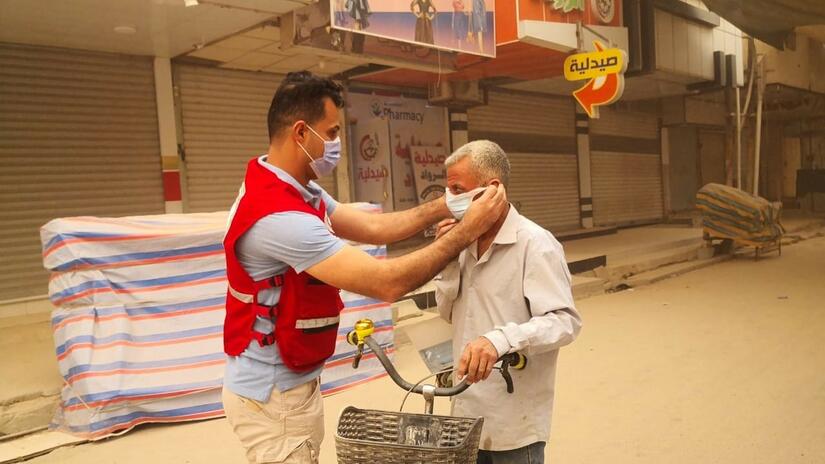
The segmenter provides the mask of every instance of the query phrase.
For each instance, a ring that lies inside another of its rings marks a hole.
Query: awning
[[[825,1],[821,0],[703,0],[707,7],[733,24],[746,33],[781,50],[784,49],[786,37],[797,27],[812,25],[825,25]]]

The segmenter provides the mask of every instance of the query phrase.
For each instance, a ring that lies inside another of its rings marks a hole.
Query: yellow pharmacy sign
[[[599,106],[609,105],[621,98],[624,90],[624,73],[628,63],[626,51],[616,48],[605,48],[599,41],[594,41],[595,52],[582,53],[569,56],[564,62],[564,73],[567,80],[572,81],[589,80],[583,87],[573,92],[573,96],[579,103],[590,118],[599,118]]]
[[[623,50],[616,48],[612,48],[599,51],[575,54],[570,56],[565,60],[564,67],[565,78],[569,81],[586,80],[609,75],[610,74],[620,74],[624,72],[626,64],[626,55]]]

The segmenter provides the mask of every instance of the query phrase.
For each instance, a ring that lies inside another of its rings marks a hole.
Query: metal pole
[[[764,88],[764,78],[763,74],[764,64],[764,59],[760,59],[758,62],[759,70],[758,76],[756,117],[755,138],[754,174],[753,194],[758,196],[759,192],[760,157],[761,151],[761,132],[762,112]]]
[[[740,87],[735,87],[736,119],[736,138],[735,142],[736,146],[736,187],[742,190],[741,165],[741,160],[742,156],[741,149],[741,131],[742,125],[740,99]]]
[[[353,174],[354,160],[356,155],[352,148],[355,145],[350,143],[350,133],[352,126],[349,121],[347,105],[341,109],[342,127],[343,128],[340,132],[342,149],[342,155],[341,160],[334,172],[336,183],[336,192],[335,199],[340,202],[344,203],[353,202],[355,197],[354,192]],[[349,101],[349,82],[344,82],[344,97],[345,101]]]

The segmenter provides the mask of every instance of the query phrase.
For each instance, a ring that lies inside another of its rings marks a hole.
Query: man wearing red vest
[[[224,345],[228,356],[223,394],[224,407],[229,421],[247,451],[247,459],[253,463],[316,463],[324,429],[319,377],[325,360],[333,353],[342,305],[339,288],[390,302],[423,285],[494,224],[507,205],[503,186],[489,187],[474,201],[461,222],[437,241],[424,248],[399,258],[379,260],[340,239],[347,239],[362,243],[385,244],[402,240],[451,215],[443,198],[397,213],[371,214],[337,203],[312,180],[331,174],[340,157],[340,110],[344,104],[341,87],[329,80],[303,72],[289,74],[273,96],[268,115],[270,145],[267,154],[249,161],[244,181],[230,215],[230,224],[224,241],[229,285],[227,293]]]

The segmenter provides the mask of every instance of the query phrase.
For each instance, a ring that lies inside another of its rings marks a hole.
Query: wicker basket
[[[468,418],[368,410],[347,407],[342,413],[339,419],[336,437],[336,451],[339,464],[370,464],[374,463],[403,464],[470,464],[476,462],[479,442],[483,423],[483,418]]]

